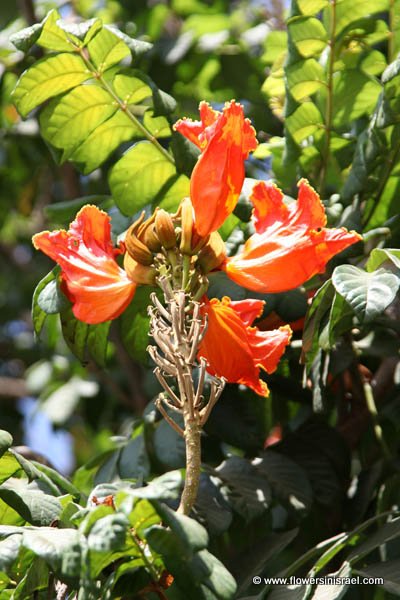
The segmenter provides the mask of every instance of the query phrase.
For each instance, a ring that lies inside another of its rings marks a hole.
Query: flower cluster
[[[61,287],[72,303],[75,316],[86,323],[95,324],[116,318],[124,311],[134,296],[137,285],[154,285],[161,276],[171,275],[175,289],[181,289],[201,305],[200,313],[207,321],[207,328],[198,349],[198,360],[206,360],[208,372],[227,381],[244,384],[263,396],[268,395],[268,388],[260,376],[260,368],[270,374],[274,371],[292,335],[289,325],[270,331],[261,331],[251,324],[263,311],[263,301],[249,299],[236,303],[226,296],[221,300],[206,297],[207,273],[217,269],[224,270],[232,280],[252,291],[274,293],[293,289],[324,270],[328,261],[336,254],[361,239],[359,234],[342,229],[327,229],[324,209],[318,195],[304,179],[300,181],[297,201],[286,204],[281,191],[271,182],[257,182],[250,197],[253,204],[252,222],[255,231],[236,256],[227,257],[224,244],[217,230],[235,208],[244,182],[244,161],[257,145],[256,135],[240,104],[232,101],[220,112],[213,110],[205,101],[200,104],[200,121],[181,119],[174,128],[197,145],[201,153],[191,176],[190,197],[183,200],[176,214],[171,215],[159,209],[146,221],[143,215],[127,232],[124,244],[114,249],[111,239],[110,219],[106,213],[91,205],[83,207],[67,231],[43,232],[34,236],[33,244],[61,266]],[[118,265],[116,257],[124,253],[124,270]]]

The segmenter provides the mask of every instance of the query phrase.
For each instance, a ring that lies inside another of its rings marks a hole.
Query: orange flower
[[[284,292],[300,285],[316,274],[324,271],[329,260],[344,249],[362,239],[358,233],[341,228],[337,229],[327,229],[325,211],[318,195],[303,178],[299,183],[298,200],[288,205],[284,204],[282,192],[272,183],[259,182],[254,186],[251,198],[254,205],[253,220],[256,232],[247,240],[241,253],[227,260],[224,267],[228,276],[237,283],[253,291],[272,293]]]
[[[60,230],[52,232],[46,231],[36,234],[33,238],[34,247],[42,251],[59,264],[62,270],[63,289],[73,304],[73,313],[80,320],[90,324],[96,324],[115,318],[120,315],[130,302],[137,286],[118,265],[114,258],[123,251],[118,248],[114,248],[111,239],[110,218],[106,213],[91,205],[87,205],[80,210],[68,231]]]
[[[250,151],[255,150],[257,143],[255,131],[251,125],[249,120],[244,118],[243,107],[237,103],[233,101],[226,104],[222,113],[214,110],[205,102],[201,102],[199,107],[201,121],[192,121],[188,119],[184,119],[177,122],[174,128],[198,146],[202,152],[191,176],[190,192],[195,214],[196,228],[200,236],[205,236],[219,228],[235,207],[241,191],[244,179],[244,161],[248,156]]]
[[[274,372],[283,353],[291,338],[291,329],[287,325],[276,330],[262,332],[251,326],[255,318],[262,313],[264,301],[250,299],[236,302],[225,296],[221,301],[214,298],[206,301],[202,308],[202,314],[208,316],[208,327],[198,353],[198,358],[203,357],[209,362],[207,369],[210,374],[224,377],[228,382],[244,384],[252,389],[261,396],[268,396],[269,391],[265,382],[260,379],[260,368],[269,373]]]

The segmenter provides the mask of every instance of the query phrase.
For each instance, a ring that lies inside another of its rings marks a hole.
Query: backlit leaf
[[[98,32],[94,38],[88,43],[87,48],[90,60],[98,71],[100,73],[102,73],[113,65],[117,64],[130,55],[130,51],[127,45],[113,32],[108,29],[109,28],[104,28]]]
[[[127,151],[123,157],[115,164],[110,173],[109,180],[111,190],[116,203],[122,212],[127,215],[133,215],[147,204],[152,202],[155,197],[172,176],[176,173],[175,166],[156,148],[149,142],[145,141],[137,144]]]
[[[92,77],[92,75],[85,65],[81,57],[73,54],[62,53],[54,56],[48,56],[38,61],[30,68],[22,74],[13,93],[13,99],[21,115],[25,117],[37,106],[50,98],[65,92]]]

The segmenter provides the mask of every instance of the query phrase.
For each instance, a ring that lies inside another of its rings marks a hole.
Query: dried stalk
[[[161,276],[158,282],[164,294],[166,305],[162,305],[154,293],[152,297],[153,306],[149,307],[151,322],[150,332],[158,347],[150,346],[148,350],[156,365],[155,374],[163,389],[156,402],[156,406],[169,424],[185,439],[186,449],[186,478],[178,512],[189,515],[197,496],[201,465],[201,431],[224,387],[225,382],[222,378],[211,377],[210,397],[205,402],[204,391],[206,376],[206,360],[202,359],[197,363],[198,350],[207,328],[206,318],[201,316],[200,304],[182,289],[173,289],[170,276]],[[184,424],[184,430],[171,418],[166,409],[182,414]],[[173,378],[179,392],[175,392],[167,380]],[[195,369],[199,371],[198,381],[196,386],[192,376]]]

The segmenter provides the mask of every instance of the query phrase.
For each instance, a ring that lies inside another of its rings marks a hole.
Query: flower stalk
[[[201,305],[182,289],[174,289],[171,276],[164,275],[158,279],[165,301],[165,306],[161,303],[156,294],[152,294],[152,305],[149,309],[151,321],[150,333],[158,347],[150,346],[148,350],[156,365],[154,372],[163,389],[155,404],[163,416],[175,431],[185,439],[186,453],[186,478],[178,512],[189,515],[197,497],[201,466],[201,431],[212,409],[222,392],[225,382],[223,378],[210,377],[210,391],[207,401],[204,393],[207,363],[205,359],[197,360],[198,350],[207,328],[206,317],[202,317],[200,310]],[[171,412],[180,414],[183,419],[183,428],[170,416]],[[198,371],[197,384],[194,377],[194,371]]]

